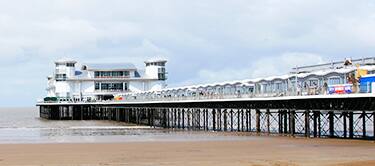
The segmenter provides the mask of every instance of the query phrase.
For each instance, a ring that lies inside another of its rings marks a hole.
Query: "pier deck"
[[[256,98],[209,99],[193,100],[149,101],[136,101],[122,102],[118,101],[98,102],[86,103],[88,102],[64,103],[39,103],[36,105],[40,107],[40,115],[42,118],[59,120],[79,120],[100,119],[113,120],[165,128],[176,128],[188,130],[234,131],[241,132],[251,132],[269,134],[278,134],[295,136],[314,137],[324,137],[370,139],[375,139],[375,94],[347,94],[345,95],[327,95],[295,96]]]

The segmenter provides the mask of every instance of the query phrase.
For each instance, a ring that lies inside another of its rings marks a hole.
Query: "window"
[[[69,67],[74,67],[76,65],[73,63],[67,63],[66,66]]]
[[[129,76],[130,74],[130,72],[128,71],[124,71],[123,74],[125,76]]]
[[[120,82],[116,83],[102,83],[100,84],[101,90],[108,91],[120,91],[124,90],[124,83]],[[95,88],[99,87],[99,84],[96,83],[95,86]],[[127,90],[127,85],[125,82],[125,90]]]
[[[311,87],[316,86],[318,86],[318,80],[316,79],[312,79],[308,81],[308,85]]]
[[[109,88],[109,84],[107,83],[101,83],[101,90],[108,90]]]
[[[130,72],[128,71],[95,71],[95,78],[106,77],[106,78],[111,77],[120,77],[129,76],[130,74]]]
[[[66,81],[66,74],[56,74],[55,77],[56,81]]]
[[[99,90],[100,88],[100,83],[99,82],[95,82],[95,90]]]
[[[128,83],[125,82],[124,85],[124,90],[127,91],[128,89]]]
[[[338,77],[333,77],[329,78],[329,85],[334,85],[342,83],[341,82],[340,78]]]
[[[282,90],[283,88],[282,89],[282,84],[283,83],[279,82],[275,84],[276,86],[276,90]]]

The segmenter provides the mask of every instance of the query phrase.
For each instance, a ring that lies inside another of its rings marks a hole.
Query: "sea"
[[[122,122],[118,122],[105,120],[47,120],[39,117],[39,112],[37,107],[31,107],[27,108],[0,108],[0,144],[45,143],[108,143],[131,142],[164,141],[200,141],[239,140],[244,140],[261,139],[257,137],[240,134],[227,134],[222,132],[202,131],[192,131],[167,129],[144,126],[139,126]]]

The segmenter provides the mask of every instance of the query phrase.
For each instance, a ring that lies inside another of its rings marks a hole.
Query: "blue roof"
[[[129,70],[136,70],[136,68],[134,64],[130,63],[102,63],[100,64],[84,64],[87,68],[87,70],[124,70],[122,69]]]

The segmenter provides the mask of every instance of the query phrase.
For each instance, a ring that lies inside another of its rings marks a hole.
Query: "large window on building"
[[[114,78],[119,77],[128,77],[130,76],[130,72],[128,71],[95,71],[95,78],[99,78],[103,77],[101,78],[116,77]]]
[[[128,83],[124,82],[95,82],[95,90],[110,91],[127,91],[128,89]]]

